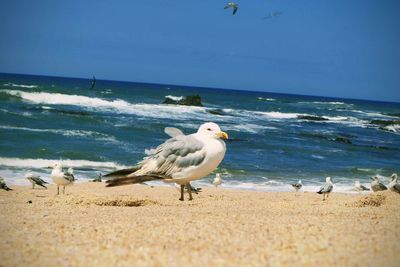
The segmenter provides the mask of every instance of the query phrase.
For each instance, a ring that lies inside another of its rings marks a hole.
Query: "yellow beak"
[[[218,137],[222,139],[228,139],[228,134],[225,132],[221,131],[216,134],[217,136]]]

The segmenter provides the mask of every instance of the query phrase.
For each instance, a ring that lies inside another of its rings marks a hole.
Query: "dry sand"
[[[170,187],[150,187],[142,185],[133,185],[115,188],[105,188],[103,183],[80,183],[67,188],[67,195],[56,196],[54,185],[47,190],[15,187],[13,192],[0,191],[0,266],[181,266],[186,265],[207,266],[400,266],[400,195],[391,192],[375,193],[367,195],[332,194],[327,202],[321,202],[322,197],[314,193],[272,193],[206,188],[191,201],[180,202],[178,190]]]

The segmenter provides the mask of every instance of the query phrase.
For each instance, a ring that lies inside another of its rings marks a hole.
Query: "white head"
[[[220,139],[228,139],[228,134],[222,131],[221,130],[219,126],[216,123],[208,122],[203,124],[199,127],[197,134],[198,132],[199,134],[213,138]]]
[[[215,177],[220,179],[221,177],[220,178],[220,173],[218,173],[215,175],[217,176]]]
[[[372,179],[370,180],[375,181],[379,181],[379,177],[377,176],[375,176],[370,178]]]
[[[398,178],[396,173],[394,173],[391,175],[392,181],[396,181],[397,183],[397,178]]]
[[[29,172],[25,174],[25,178],[29,178],[33,176],[33,173]]]
[[[47,168],[60,169],[62,168],[62,167],[61,163],[57,162],[52,165]]]
[[[361,185],[359,181],[357,181],[359,180],[355,181],[355,186],[357,187],[361,187]]]
[[[331,177],[326,177],[326,183],[332,183],[332,181]]]

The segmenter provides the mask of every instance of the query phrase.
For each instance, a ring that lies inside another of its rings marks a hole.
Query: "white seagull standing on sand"
[[[320,189],[317,193],[319,194],[323,194],[323,201],[328,198],[328,195],[332,192],[333,188],[333,184],[331,178],[332,177],[326,177],[326,182]],[[326,199],[325,197],[326,195]]]
[[[222,184],[222,179],[219,173],[217,173],[215,178],[214,179],[212,183],[216,188]]]
[[[398,178],[396,173],[393,173],[391,177],[392,179],[392,180],[389,185],[389,188],[390,190],[395,192],[400,193],[400,186],[397,182],[397,180]]]
[[[355,182],[355,190],[359,192],[364,191],[369,191],[371,190],[363,185],[362,186],[358,180],[356,181]]]
[[[295,190],[297,192],[301,189],[303,185],[302,186],[302,182],[300,179],[297,183],[291,184],[292,186]]]
[[[68,185],[72,184],[75,180],[75,177],[74,177],[72,168],[69,168],[68,171],[64,172],[62,171],[62,167],[60,163],[56,163],[52,166],[48,168],[53,168],[52,172],[51,173],[51,177],[53,180],[56,185],[57,183],[57,195],[59,195],[59,186],[62,185],[63,187],[63,194],[65,194],[65,186]]]
[[[180,185],[181,189],[181,196],[179,200],[184,201],[184,189],[191,181],[201,179],[216,169],[223,159],[226,151],[225,142],[221,139],[227,139],[228,135],[220,129],[219,125],[209,122],[201,125],[196,133],[188,135],[178,134],[167,140],[153,151],[133,168],[117,171],[103,176],[111,178],[107,183],[109,187],[130,184],[140,183],[153,180],[160,180],[169,183],[176,183]],[[192,200],[191,187],[188,185],[189,200]]]
[[[0,177],[0,189],[3,189],[7,191],[11,191],[14,189],[9,188],[6,184],[4,180],[4,178]]]
[[[32,189],[34,189],[35,185],[38,185],[47,189],[48,188],[44,185],[48,183],[42,179],[41,178],[39,175],[34,175],[34,174],[30,172],[25,174],[25,178],[29,180],[32,184]]]
[[[372,180],[371,184],[371,188],[374,192],[387,190],[388,189],[384,184],[379,181],[379,177],[377,176],[375,176],[370,178]]]

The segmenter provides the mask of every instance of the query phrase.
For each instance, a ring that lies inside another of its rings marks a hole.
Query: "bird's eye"
[[[208,131],[211,131],[211,128],[207,128]]]

